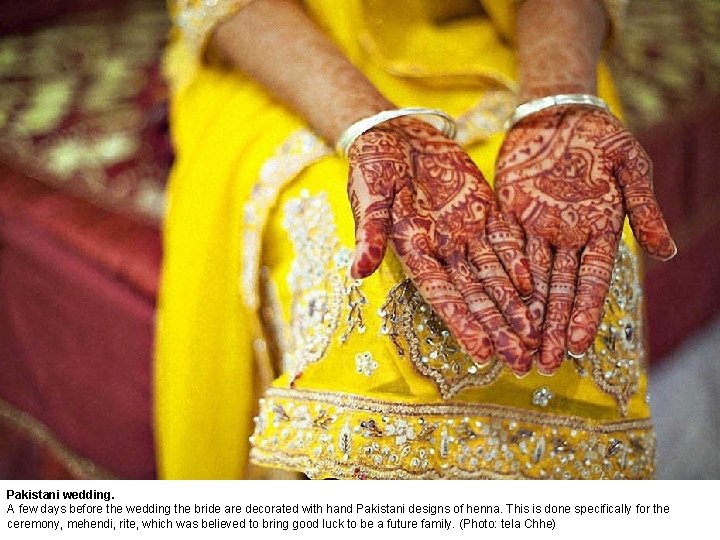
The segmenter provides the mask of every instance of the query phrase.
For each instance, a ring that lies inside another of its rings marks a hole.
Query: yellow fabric
[[[239,73],[198,64],[198,58],[177,38],[169,47],[166,62],[171,73],[194,73],[173,89],[171,116],[177,158],[168,187],[169,206],[164,229],[165,257],[158,309],[155,382],[155,411],[159,472],[162,478],[247,478],[248,443],[261,382],[270,368],[258,314],[242,286],[243,260],[248,261],[246,206],[261,196],[252,189],[261,177],[274,174],[268,165],[295,131],[304,124]],[[336,0],[307,0],[306,6],[313,17],[382,91],[399,106],[417,105],[441,108],[456,116],[471,110],[489,91],[513,88],[516,72],[515,56],[488,19],[476,16],[438,25],[437,2],[434,9],[408,9],[408,3],[349,0],[340,9]],[[344,346],[334,336],[328,353],[321,362],[311,364],[296,383],[301,388],[353,392],[370,397],[389,396],[409,402],[442,402],[435,384],[398,356],[389,340],[378,339],[379,321],[373,314],[402,277],[391,255],[378,273],[361,286],[369,304],[366,333],[353,332]],[[288,274],[297,254],[284,225],[286,203],[306,195],[327,197],[340,245],[352,247],[353,225],[345,191],[346,161],[328,155],[298,174],[290,174],[278,200],[270,201],[263,239],[262,264],[267,267],[286,322],[294,299],[288,285]],[[568,364],[553,379],[573,400],[571,414],[599,420],[619,418],[616,402],[586,379],[580,380]],[[458,399],[526,408],[528,392],[547,381],[535,373],[520,381],[506,372],[489,388],[465,390]],[[381,381],[355,377],[355,355],[370,350],[392,368],[380,374]],[[502,137],[499,133],[469,149],[481,169],[490,179]],[[646,418],[643,376],[637,397],[630,401],[628,418]],[[618,102],[606,69],[600,68],[600,92],[616,111]],[[548,410],[568,413],[566,398],[554,400]],[[494,18],[511,4],[502,2],[492,10]],[[274,384],[287,389],[287,376]]]

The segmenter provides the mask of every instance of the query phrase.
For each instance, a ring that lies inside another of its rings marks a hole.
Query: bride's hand
[[[650,159],[630,132],[613,116],[605,110],[578,106],[566,106],[546,109],[523,119],[509,131],[501,149],[497,165],[496,189],[502,210],[515,234],[525,237],[525,250],[530,262],[535,290],[529,304],[535,323],[544,327],[538,370],[549,375],[560,366],[567,350],[575,356],[581,356],[591,345],[597,332],[626,212],[636,238],[648,254],[664,259],[674,256],[676,249],[652,191],[652,167]]]
[[[360,136],[349,148],[350,167],[348,191],[356,225],[356,250],[351,272],[355,278],[364,278],[374,272],[381,262],[389,240],[405,270],[425,299],[445,322],[452,333],[468,354],[480,365],[488,362],[494,350],[516,374],[524,374],[530,369],[532,353],[540,344],[540,336],[518,292],[524,296],[531,294],[533,289],[528,263],[517,240],[500,214],[493,192],[476,166],[460,146],[426,123],[414,118],[404,117],[383,123]]]

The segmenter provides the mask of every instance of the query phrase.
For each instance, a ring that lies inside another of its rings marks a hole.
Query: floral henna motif
[[[462,149],[431,126],[419,120],[405,117],[384,123],[361,136],[350,148],[350,168],[348,192],[356,224],[356,251],[351,270],[353,277],[361,278],[370,275],[381,263],[388,240],[420,293],[444,321],[458,341],[478,364],[487,364],[494,350],[518,374],[527,373],[531,363],[531,351],[539,346],[540,335],[517,291],[527,296],[533,290],[529,264],[522,252],[521,241],[515,237],[501,215],[492,191],[475,165]]]
[[[626,212],[638,242],[651,255],[665,259],[673,256],[676,250],[652,191],[652,169],[650,160],[639,144],[617,119],[603,110],[578,106],[549,108],[524,119],[508,133],[498,158],[496,188],[501,207],[513,229],[522,230],[535,288],[528,302],[534,322],[542,325],[543,337],[538,362],[538,371],[548,374],[554,372],[562,362],[566,350],[579,357],[590,347],[597,331]]]

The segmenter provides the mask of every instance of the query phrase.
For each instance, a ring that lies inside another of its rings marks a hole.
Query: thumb
[[[387,241],[390,230],[390,208],[392,204],[392,193],[371,195],[363,178],[359,173],[352,173],[348,189],[355,225],[355,252],[351,268],[351,276],[356,279],[366,278],[378,268],[383,259],[387,246]]]
[[[621,169],[618,175],[618,180],[621,186],[626,209],[633,232],[640,245],[651,256],[664,260],[672,258],[677,252],[677,247],[670,234],[652,188],[652,166],[650,160],[640,148],[638,154],[625,166]]]

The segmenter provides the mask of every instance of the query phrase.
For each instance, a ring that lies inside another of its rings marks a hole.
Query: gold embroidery
[[[422,298],[409,279],[405,279],[390,291],[386,302],[378,313],[384,320],[380,331],[390,337],[400,355],[408,357],[414,366],[420,373],[434,381],[444,399],[448,399],[464,388],[471,386],[484,386],[493,382],[502,371],[502,363],[495,358],[485,366],[480,367],[466,354],[462,351],[441,320]],[[400,339],[404,340],[407,350],[402,345]]]
[[[340,343],[345,343],[355,329],[360,334],[364,334],[366,330],[363,313],[363,307],[367,304],[367,300],[361,289],[362,280],[351,280],[349,284],[347,299],[348,312],[346,318],[346,322],[347,326],[343,334],[339,337]],[[346,250],[342,255],[347,255],[348,260],[344,263],[344,267],[349,269],[351,262],[351,254],[350,250]]]
[[[151,109],[161,102],[161,87],[149,81],[154,63],[164,44],[168,21],[164,9],[155,2],[134,0],[125,4],[121,11],[100,11],[82,16],[80,25],[76,17],[60,19],[49,26],[27,33],[0,36],[0,160],[13,163],[34,179],[90,201],[96,205],[126,212],[158,222],[164,213],[167,165],[153,146],[146,149],[147,133],[154,132]]]
[[[339,271],[333,271],[332,254],[339,248],[332,219],[325,219],[332,213],[324,194],[312,198],[305,191],[300,198],[290,200],[285,207],[283,224],[295,248],[295,256],[287,279],[292,296],[291,304],[290,347],[284,364],[289,367],[291,373],[298,374],[310,363],[318,361],[325,354],[338,323],[342,306],[342,285]]]
[[[387,402],[351,395],[273,388],[262,403],[253,438],[252,460],[261,465],[302,469],[312,478],[582,478],[651,478],[654,470],[654,437],[648,420],[597,423],[582,418],[558,416],[498,406],[467,403],[409,404]]]
[[[607,433],[620,430],[651,429],[650,419],[638,419],[611,421],[594,423],[584,418],[575,416],[558,416],[537,411],[486,403],[462,402],[416,403],[383,400],[338,392],[277,388],[269,388],[266,398],[292,399],[300,397],[305,400],[332,405],[342,408],[346,407],[369,412],[411,416],[445,415],[466,416],[480,415],[493,416],[499,415],[508,419],[525,420],[545,426],[554,427],[560,426],[579,429],[585,429],[594,433]]]
[[[269,356],[273,361],[274,376],[287,371],[289,367],[282,362],[287,358],[287,353],[290,349],[290,330],[284,318],[278,290],[275,281],[271,278],[269,267],[263,266],[260,270],[262,298],[262,306],[259,312],[266,343],[266,347],[270,349]]]
[[[614,397],[622,414],[626,416],[629,401],[638,391],[642,365],[645,355],[642,322],[642,292],[637,258],[625,244],[621,242],[612,274],[609,294],[605,302],[603,318],[593,347],[589,349],[585,358],[574,361],[579,373],[583,375],[590,371],[594,381],[599,388]]]

